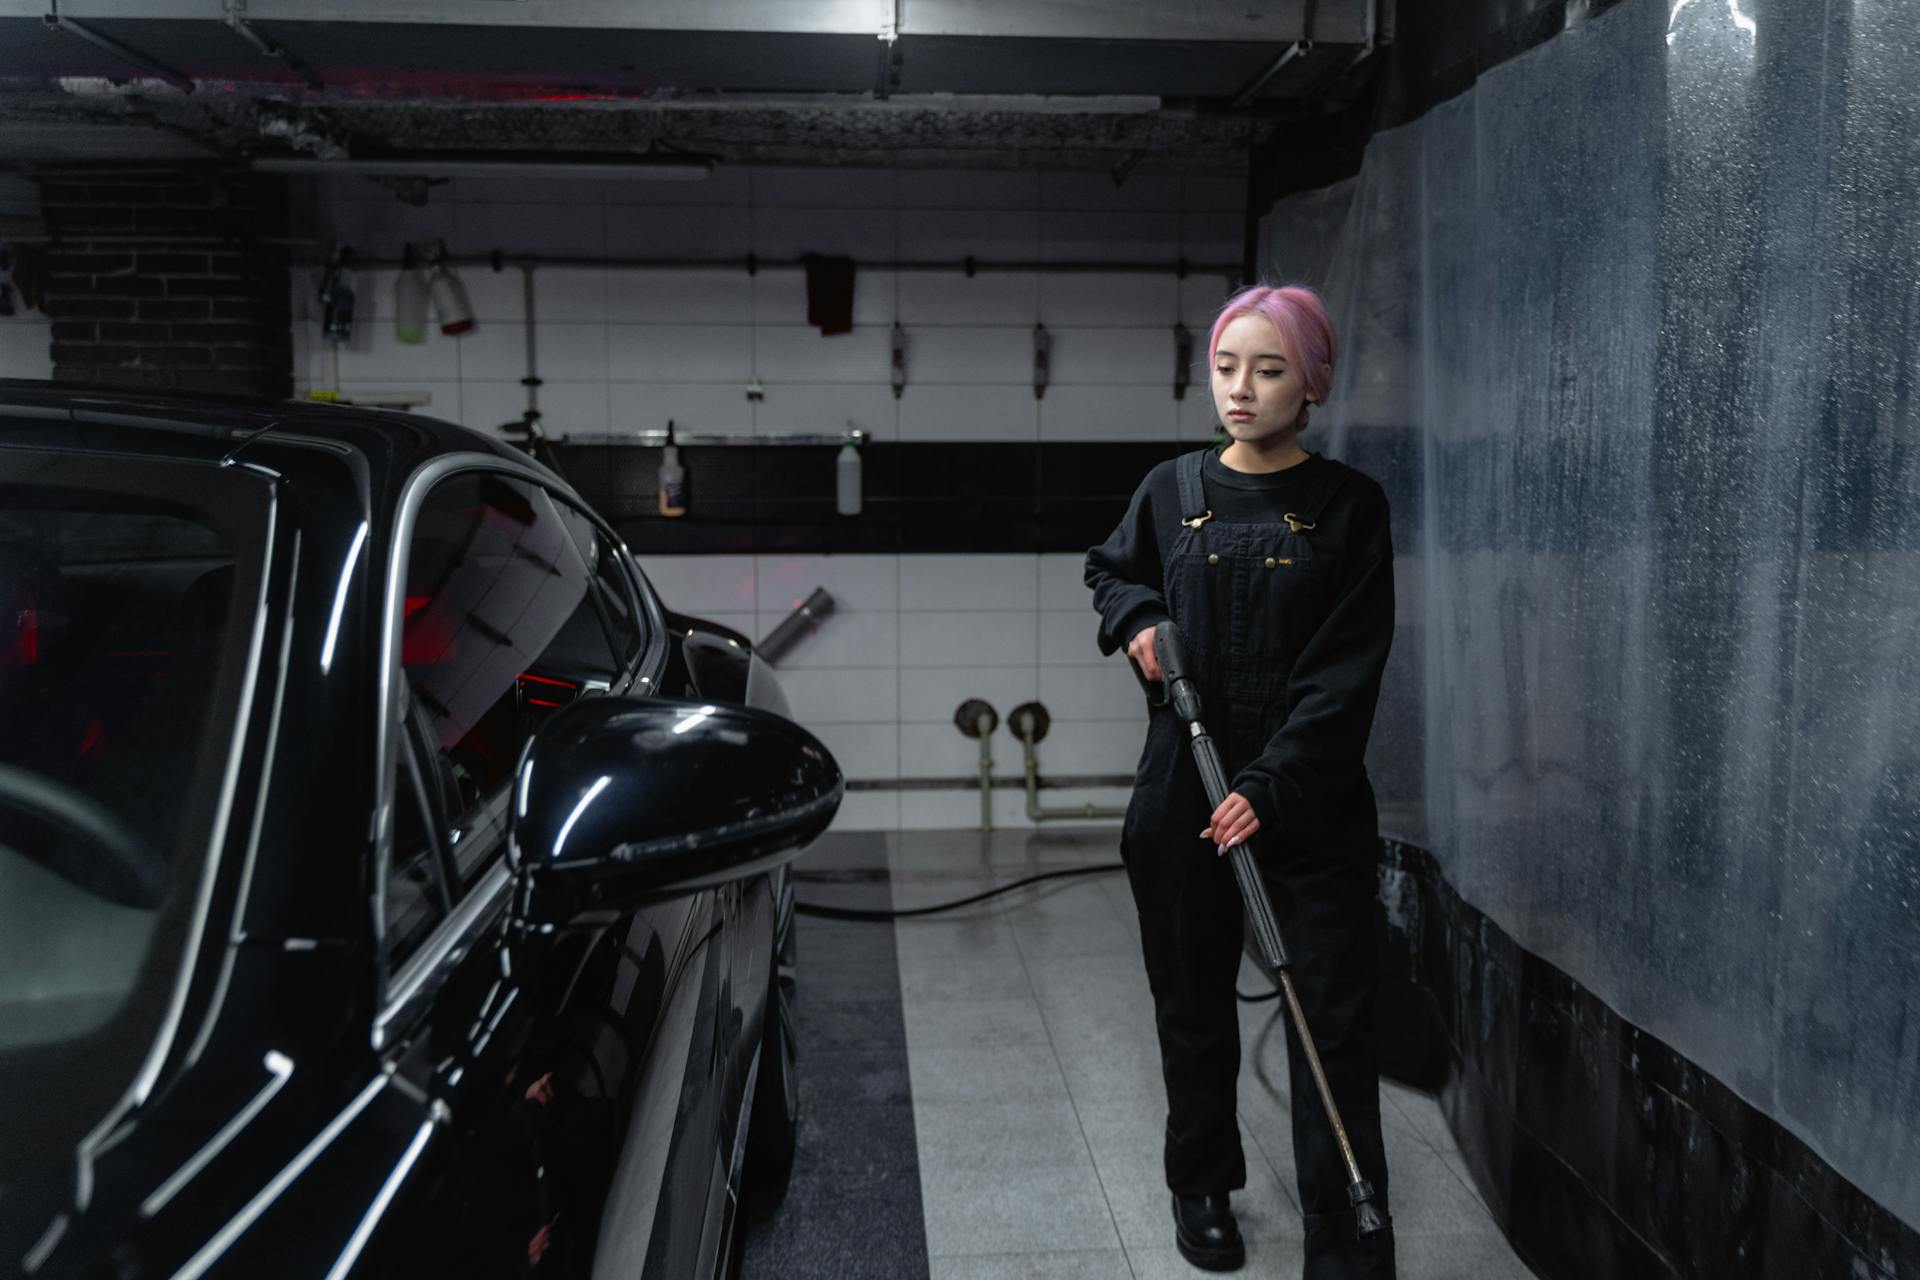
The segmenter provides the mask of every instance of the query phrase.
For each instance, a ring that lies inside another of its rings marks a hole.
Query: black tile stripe
[[[784,1199],[776,1207],[750,1205],[741,1280],[925,1280],[929,1268],[893,924],[857,923],[798,917],[796,999],[801,1125],[794,1166]],[[830,878],[831,884],[797,880],[796,898],[864,909],[891,907],[886,832],[829,832],[794,865],[797,876]]]
[[[1455,892],[1425,849],[1388,841],[1383,862],[1383,899],[1396,904],[1381,926],[1382,987],[1379,1020],[1383,1071],[1416,1086],[1438,1091],[1443,1111],[1482,1192],[1521,1256],[1548,1280],[1616,1280],[1620,1277],[1739,1277],[1743,1280],[1920,1279],[1920,1234],[1836,1172],[1800,1140],[1664,1042],[1624,1020],[1571,976],[1527,951]]]

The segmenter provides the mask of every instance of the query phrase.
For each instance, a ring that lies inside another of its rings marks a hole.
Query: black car
[[[792,898],[786,865],[833,817],[843,784],[830,754],[787,719],[779,686],[743,636],[665,610],[617,538],[554,473],[487,436],[412,415],[321,405],[260,406],[0,383],[0,1274],[85,1277],[716,1276],[730,1266],[743,1184],[790,1164],[797,1112],[791,1014]]]

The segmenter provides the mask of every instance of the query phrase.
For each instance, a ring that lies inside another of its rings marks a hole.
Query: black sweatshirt
[[[1311,535],[1315,556],[1330,576],[1330,607],[1288,675],[1289,716],[1262,752],[1234,776],[1231,789],[1247,797],[1264,831],[1309,840],[1337,819],[1356,782],[1364,779],[1363,759],[1394,627],[1394,596],[1388,502],[1379,485],[1360,471],[1318,455],[1278,472],[1257,475],[1232,471],[1211,454],[1205,460],[1204,481],[1208,506],[1220,523],[1279,523],[1287,511],[1307,518],[1318,503],[1317,527]],[[1180,531],[1181,510],[1174,461],[1156,465],[1137,489],[1121,522],[1105,543],[1090,550],[1084,577],[1101,617],[1097,643],[1103,656],[1119,651],[1141,630],[1168,619],[1161,566]]]

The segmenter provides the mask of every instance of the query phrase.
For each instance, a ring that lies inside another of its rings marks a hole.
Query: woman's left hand
[[[1220,854],[1243,842],[1259,831],[1260,825],[1247,798],[1238,792],[1231,792],[1213,813],[1210,821],[1209,834]]]

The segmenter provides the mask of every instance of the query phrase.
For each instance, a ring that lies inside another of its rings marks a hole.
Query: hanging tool
[[[1387,1228],[1388,1217],[1374,1201],[1374,1189],[1360,1172],[1290,976],[1291,964],[1280,929],[1249,844],[1244,842],[1227,851],[1262,958],[1277,977],[1349,1176],[1349,1197],[1355,1211],[1357,1234],[1364,1238]],[[1155,628],[1154,651],[1162,674],[1160,698],[1155,699],[1153,685],[1134,667],[1154,706],[1170,701],[1179,717],[1187,723],[1192,751],[1212,810],[1217,810],[1228,795],[1227,775],[1218,750],[1201,721],[1202,703],[1185,658],[1177,625],[1164,621]]]

